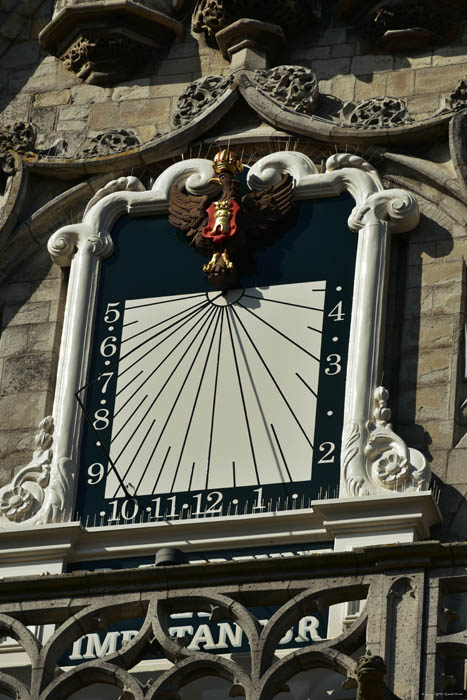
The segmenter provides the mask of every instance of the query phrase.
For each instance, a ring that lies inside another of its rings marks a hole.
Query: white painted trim
[[[17,526],[8,532],[8,546],[0,548],[0,569],[13,576],[22,566],[25,574],[40,573],[47,569],[46,562],[103,561],[107,558],[120,558],[154,555],[159,548],[170,547],[180,548],[187,553],[199,551],[235,549],[241,547],[263,547],[297,544],[312,548],[314,543],[336,540],[335,550],[344,551],[349,543],[353,546],[414,541],[428,537],[430,527],[440,521],[439,511],[430,492],[402,494],[396,498],[388,495],[314,501],[310,509],[275,513],[265,513],[235,517],[234,521],[227,517],[181,521],[161,522],[99,528],[85,528],[79,522],[39,525],[33,529]],[[57,572],[55,564],[50,573]]]
[[[355,496],[427,490],[429,482],[429,470],[422,455],[411,449],[391,430],[385,390],[378,387],[384,307],[384,288],[388,261],[389,231],[408,231],[417,224],[419,216],[416,201],[412,195],[399,189],[385,191],[375,169],[360,157],[350,154],[336,154],[327,160],[325,173],[319,173],[310,159],[304,154],[287,151],[268,155],[258,161],[249,171],[248,184],[254,190],[279,180],[284,171],[293,175],[295,199],[336,196],[345,191],[350,192],[356,203],[349,219],[349,227],[359,235],[348,360],[341,484],[341,495]],[[161,174],[149,192],[134,178],[121,178],[97,193],[87,210],[82,223],[63,227],[51,237],[48,247],[53,260],[61,266],[71,265],[70,279],[63,332],[53,415],[55,434],[49,482],[44,487],[45,496],[39,511],[22,526],[27,528],[34,524],[70,521],[75,498],[82,417],[74,392],[86,383],[93,327],[93,320],[101,259],[111,254],[113,247],[111,236],[112,227],[121,215],[141,216],[167,212],[170,188],[173,184],[184,185],[192,194],[203,194],[211,191],[214,172],[210,161],[201,158],[177,162]],[[4,518],[1,524],[9,530],[17,526]],[[116,186],[127,189],[114,191]],[[289,516],[297,518],[296,511]]]

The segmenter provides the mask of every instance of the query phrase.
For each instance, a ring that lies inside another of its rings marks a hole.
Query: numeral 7
[[[108,384],[114,373],[115,372],[104,372],[106,373],[101,373],[98,377],[98,382],[103,377],[107,377],[107,378],[102,386],[101,393],[105,394],[107,390]]]

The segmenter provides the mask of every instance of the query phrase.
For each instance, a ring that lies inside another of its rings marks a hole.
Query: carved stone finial
[[[359,658],[357,665],[357,679],[358,687],[356,700],[383,700],[384,696],[384,683],[383,679],[386,672],[386,667],[384,661],[381,656],[371,655],[371,651],[367,651],[366,655]]]

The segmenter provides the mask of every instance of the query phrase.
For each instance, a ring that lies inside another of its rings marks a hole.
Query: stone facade
[[[380,174],[386,188],[403,188],[416,197],[422,218],[416,230],[393,236],[387,300],[384,384],[390,390],[393,428],[430,463],[442,521],[430,532],[435,543],[405,545],[375,557],[386,573],[374,574],[372,553],[340,555],[339,567],[325,557],[317,574],[310,563],[305,577],[322,577],[323,585],[353,589],[352,597],[338,596],[331,604],[363,598],[363,587],[370,586],[369,611],[341,638],[316,649],[315,655],[274,666],[274,685],[261,686],[263,676],[239,678],[227,664],[212,662],[215,674],[229,679],[232,696],[271,698],[295,672],[321,665],[347,676],[349,697],[411,700],[467,692],[462,680],[466,630],[454,617],[465,615],[465,536],[467,519],[467,355],[466,337],[467,179],[466,149],[467,9],[461,0],[447,2],[440,31],[435,36],[436,8],[427,2],[395,17],[394,3],[352,2],[285,2],[290,22],[281,21],[281,3],[258,3],[254,13],[247,14],[248,2],[154,2],[154,23],[167,28],[167,36],[151,46],[139,17],[133,38],[115,39],[115,27],[108,26],[107,44],[92,31],[103,30],[92,13],[81,20],[82,37],[73,44],[60,24],[63,10],[80,4],[18,1],[0,8],[0,486],[6,486],[34,457],[42,423],[52,412],[69,272],[52,263],[45,245],[58,227],[80,222],[89,202],[112,180],[105,193],[131,187],[128,176],[136,176],[147,188],[167,166],[183,157],[207,156],[216,144],[239,144],[249,165],[271,151],[292,149],[307,154],[318,168],[337,150],[364,157]],[[25,583],[16,592],[9,583],[2,594],[1,631],[34,646],[24,625],[64,622],[64,612],[47,617]],[[243,575],[238,566],[227,572],[212,566],[211,604],[217,594],[241,601],[242,581],[260,596],[268,587],[255,570]],[[383,656],[387,674],[379,690],[366,690],[356,659],[363,656]],[[178,697],[178,675],[147,688],[146,696],[171,700]],[[79,686],[54,680],[50,668],[42,687],[46,697],[66,697]],[[166,656],[180,666],[191,660],[164,637],[161,625],[154,633]],[[84,604],[91,605],[109,585],[113,595],[128,583],[94,579]],[[128,690],[126,672],[103,668],[95,674],[117,674],[119,687],[138,699],[143,690]],[[303,588],[302,573],[284,583],[279,566],[267,572],[281,586]],[[40,582],[57,609],[66,608],[56,583]],[[86,586],[84,574],[72,590],[79,603],[65,603],[76,611]],[[427,27],[409,26],[427,5]],[[127,595],[138,596],[153,585],[141,580]],[[31,601],[27,613],[18,613],[19,595]],[[135,657],[150,644],[147,630]],[[190,584],[192,596],[203,583],[201,579]],[[15,491],[2,510],[14,508]],[[17,686],[18,697],[27,698],[26,688]],[[131,666],[121,655],[116,667]],[[370,32],[375,21],[378,29],[377,42]],[[224,583],[227,576],[238,582],[231,588]],[[163,583],[156,582],[153,590],[165,591]],[[244,608],[237,619],[248,620]],[[422,669],[415,682],[413,668]],[[109,605],[102,597],[96,607]]]

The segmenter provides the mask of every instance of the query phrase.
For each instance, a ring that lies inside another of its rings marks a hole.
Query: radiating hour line
[[[273,330],[281,336],[311,357],[319,363],[319,358],[302,346],[296,342],[286,335],[281,331],[271,324],[264,319],[263,319],[238,301],[236,303],[247,311],[255,318],[260,321]]]
[[[284,394],[275,379],[272,373],[255,344],[240,318],[233,305],[230,308],[235,315],[259,358],[277,389],[304,436],[309,445],[313,450],[313,445],[303,427],[298,419]]]
[[[209,309],[205,315],[200,317],[172,349],[150,373],[138,387],[123,406],[114,414],[114,418],[118,415],[123,408],[129,403],[135,394],[139,392],[144,385],[158,370],[175,351],[180,348],[181,344],[200,322],[203,322],[200,328],[191,342],[195,342],[194,341],[207,321],[212,315],[212,311]],[[133,368],[139,360],[131,365]],[[123,389],[116,394],[117,397]],[[159,347],[160,343],[155,347]],[[127,387],[131,382],[126,385]]]
[[[270,425],[279,450],[286,470],[289,478],[290,482],[293,482],[293,480],[287,464],[286,460],[275,429],[273,424],[271,423]]]
[[[120,458],[124,450],[125,450],[139,428],[157,401],[175,372],[183,361],[185,354],[178,360],[177,363],[163,385],[160,389],[155,397],[151,402],[144,415],[128,440],[125,444],[118,456],[115,462]],[[197,338],[204,326],[208,321],[211,318],[217,313],[215,308],[205,320],[202,326],[201,326],[192,342]],[[150,463],[150,459],[141,477],[137,487],[138,488]],[[151,458],[154,453],[158,443],[157,442],[151,454]],[[131,416],[125,425],[127,425],[132,416]],[[127,473],[126,471],[124,479]]]
[[[126,478],[135,461],[145,442],[156,421],[154,418],[146,433],[143,439],[140,443],[134,455],[123,476],[123,479],[127,479]],[[120,487],[118,487],[113,497],[114,498],[116,497]],[[139,485],[139,483],[135,490],[135,495]]]
[[[147,393],[134,410],[133,412],[127,420],[118,431],[113,437],[112,435],[111,443],[113,443],[117,437],[118,437],[121,432],[128,424],[132,419],[141,406],[148,397]]]
[[[190,318],[199,313],[204,309],[210,306],[210,302],[204,302],[200,307],[190,311],[185,318],[180,318],[169,326],[161,330],[157,333],[143,341],[137,346],[128,351],[126,354],[120,357],[120,363],[124,360],[130,355],[140,349],[144,345],[153,340],[167,331],[174,326],[180,325],[181,324]],[[152,352],[153,348],[137,359],[139,360],[143,359],[146,355]],[[176,329],[163,340],[167,340],[174,333],[178,330]],[[120,372],[119,376],[124,373],[125,372]]]
[[[233,487],[236,488],[236,472],[235,461],[232,462],[233,478]]]
[[[122,341],[122,344],[128,342],[141,335],[187,312],[189,313],[192,310],[206,304],[206,302],[202,301],[187,307],[186,307],[180,311],[158,322],[153,325],[148,327],[132,336],[129,337]]]
[[[260,297],[252,295],[244,294],[243,293],[243,297],[255,299],[261,301],[266,301],[286,305],[293,306],[298,308],[302,308],[323,313],[323,309],[297,304],[291,302],[287,302],[273,299],[265,297]]]
[[[137,378],[143,374],[143,370],[140,370],[130,381],[115,394],[115,398],[120,394],[124,392]],[[115,414],[114,417],[115,419]]]
[[[194,474],[195,466],[195,462],[193,462],[191,471],[189,483],[188,487],[188,491],[191,491],[191,488]]]
[[[151,402],[149,406],[143,419],[144,419],[147,414],[153,407],[166,387],[178,368],[182,363],[185,358],[185,353],[179,359],[175,366],[158,392]],[[201,331],[203,327],[214,314],[215,312],[207,318],[202,326],[201,326],[192,342],[197,338]]]
[[[143,423],[152,407],[152,405],[150,405],[146,410],[145,414],[143,416],[140,420],[138,424],[131,435],[118,455],[115,459],[115,463],[116,462],[118,461],[128,445],[131,441],[142,424]],[[131,419],[130,418],[129,421],[125,423],[128,425]],[[146,397],[148,396],[147,394]]]
[[[205,296],[205,293],[196,293],[198,294],[190,295],[185,297],[171,298],[156,302],[151,302],[147,304],[144,304],[132,306],[127,306],[125,311],[132,311],[132,310],[155,305],[171,303],[188,299],[191,299],[203,296]]]
[[[169,446],[167,450],[160,469],[152,490],[152,494],[154,494],[157,486],[157,484],[164,468],[170,451],[171,450],[171,446]],[[148,467],[151,461],[155,451],[157,447],[157,442],[156,445],[153,450],[152,452],[146,468]]]
[[[241,378],[238,364],[230,320],[228,310],[227,312],[227,319],[234,360],[240,393],[243,409],[252,457],[258,485],[260,484],[259,474],[256,459],[252,437],[248,416]],[[232,305],[231,310],[235,312]]]
[[[139,323],[139,320],[135,320],[122,325],[122,328],[125,328],[131,325],[134,325],[135,323]]]
[[[92,430],[98,439],[98,443],[102,448],[107,458],[112,470],[113,470],[120,485],[126,497],[130,498],[130,494],[129,494],[125,485],[114,463],[106,446],[100,439],[99,433],[95,428],[92,420],[84,404],[79,396],[79,389],[75,394],[77,400]],[[107,474],[111,470],[107,469]]]
[[[312,394],[318,399],[317,394],[300,375],[296,372],[296,375]]]
[[[223,316],[222,312],[217,314],[217,317],[213,332],[206,355],[205,361],[194,400],[190,416],[186,430],[179,457],[176,467],[170,491],[173,492],[174,487],[188,437],[198,401],[199,396],[206,371],[207,366],[210,359],[210,355],[214,340],[220,320]]]
[[[212,315],[208,326],[198,347],[194,354],[194,357],[188,370],[181,386],[164,424],[157,440],[155,448],[157,447],[163,435],[178,401],[187,381],[193,367],[198,357],[205,340],[212,325],[216,312],[221,307],[213,307],[214,311],[214,315]],[[158,481],[163,471],[161,470],[158,477]],[[155,487],[156,489],[157,483],[156,481]]]
[[[218,380],[220,361],[222,337],[223,333],[224,315],[224,307],[218,307],[222,309],[221,318],[221,324],[219,336],[219,342],[218,346],[216,368],[214,388],[213,395],[211,420],[209,440],[209,444],[206,477],[205,487],[207,490],[208,486],[212,448],[213,436],[213,432],[215,416],[217,392]]]
[[[322,330],[314,328],[315,327],[307,326],[307,328],[311,330],[320,334],[322,334]]]

